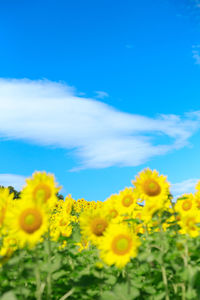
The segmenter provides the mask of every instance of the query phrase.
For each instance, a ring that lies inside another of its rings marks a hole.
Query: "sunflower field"
[[[6,188],[0,187],[0,300],[43,299],[99,300],[166,299],[200,299],[200,181],[194,194],[184,194],[175,201],[170,192],[170,185],[165,176],[161,175],[155,170],[145,169],[137,175],[132,182],[132,186],[112,195],[103,202],[87,201],[83,199],[74,200],[69,194],[64,201],[56,198],[60,188],[56,182],[53,175],[42,172],[35,172],[32,177],[27,179],[18,199],[14,199],[14,195]]]

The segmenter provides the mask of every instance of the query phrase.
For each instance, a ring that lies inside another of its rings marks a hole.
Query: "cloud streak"
[[[17,190],[20,191],[25,184],[25,177],[20,175],[8,174],[0,174],[0,185],[5,187],[12,186]]]
[[[13,139],[26,141],[43,146],[53,146],[68,149],[78,158],[78,168],[103,168],[113,166],[136,166],[144,163],[153,157],[166,154],[171,151],[176,150],[188,145],[188,139],[200,128],[200,112],[189,113],[181,117],[176,115],[159,115],[154,118],[121,112],[110,106],[97,100],[84,97],[77,96],[75,90],[65,84],[52,82],[47,80],[32,81],[27,79],[20,80],[12,79],[0,79],[0,139]],[[163,138],[165,143],[161,142]]]
[[[196,64],[200,65],[200,45],[193,45],[193,49],[192,52],[194,61],[195,59],[195,64]]]
[[[96,98],[101,99],[103,99],[109,97],[109,94],[107,92],[103,91],[95,91],[96,95]]]
[[[177,198],[183,194],[188,193],[194,193],[195,191],[195,187],[197,183],[200,179],[192,178],[193,179],[188,179],[181,182],[177,183],[171,185],[171,191],[175,198]]]

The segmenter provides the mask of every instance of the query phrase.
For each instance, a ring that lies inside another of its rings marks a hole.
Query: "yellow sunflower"
[[[195,189],[196,187],[196,191],[200,193],[200,181],[199,179],[198,184],[197,182]]]
[[[191,192],[190,194],[185,194],[180,197],[182,198],[178,198],[176,203],[174,207],[175,211],[179,213],[180,215],[184,215],[190,212],[190,210],[196,209],[198,208],[197,203],[195,200],[194,196]]]
[[[103,235],[109,224],[110,220],[109,216],[107,215],[105,210],[102,208],[96,208],[98,209],[86,211],[81,214],[79,219],[80,223],[80,227],[83,238],[88,240],[95,244],[99,243]]]
[[[67,237],[68,237],[71,235],[72,231],[71,221],[71,217],[64,209],[59,212],[55,213],[57,214],[52,215],[50,227],[50,234],[52,238],[52,240],[57,241],[60,236]]]
[[[13,198],[13,194],[10,194],[8,188],[0,188],[0,237],[1,235],[5,229],[5,225],[6,221],[7,213],[11,207],[12,206]]]
[[[7,220],[11,236],[14,236],[18,242],[19,247],[22,247],[26,245],[32,248],[36,243],[40,241],[41,237],[44,235],[48,228],[48,215],[46,211],[43,206],[39,206],[32,201],[26,201],[26,199],[16,201],[16,204],[10,212],[9,212]]]
[[[118,194],[117,204],[121,214],[128,214],[130,215],[133,211],[137,205],[137,196],[133,189],[134,188],[125,188],[124,190],[120,191],[119,196]]]
[[[192,237],[196,237],[199,235],[200,229],[198,225],[200,222],[200,211],[193,208],[186,214],[182,215],[178,223],[179,224],[181,228],[179,232],[182,234],[188,234]]]
[[[110,219],[113,219],[119,216],[120,214],[120,209],[118,203],[118,195],[112,195],[104,202],[103,206],[106,212],[106,213]]]
[[[159,177],[159,173],[155,170],[153,170],[153,171],[148,168],[140,172],[138,176],[136,176],[136,180],[132,182],[135,187],[135,191],[137,194],[140,201],[146,200],[148,201],[152,199],[160,201],[158,200],[162,199],[164,201],[168,198],[169,192],[169,188],[170,186],[165,176],[161,175]]]
[[[200,209],[200,193],[195,193],[194,198],[194,200],[198,209]]]
[[[54,208],[56,203],[58,200],[56,195],[59,191],[60,189],[55,182],[54,176],[52,174],[48,174],[45,172],[35,172],[32,177],[26,180],[26,185],[22,191],[22,198],[25,197],[25,198],[35,202],[35,203],[44,205],[50,208]]]
[[[139,238],[138,238],[136,234],[132,233],[129,228],[126,224],[120,224],[112,223],[106,231],[104,237],[103,236],[101,243],[97,246],[100,250],[100,254],[101,258],[106,264],[111,265],[115,264],[118,268],[122,268],[123,267],[129,262],[132,257],[136,257],[138,248],[140,244]]]
[[[0,249],[0,266],[7,262],[12,255],[13,253],[17,248],[17,242],[15,238],[10,236],[5,236],[7,237],[4,237],[2,245]]]

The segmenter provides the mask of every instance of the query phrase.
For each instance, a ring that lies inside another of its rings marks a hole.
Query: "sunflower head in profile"
[[[26,181],[26,186],[23,188],[22,193],[22,197],[29,198],[29,199],[37,204],[43,205],[50,208],[54,208],[58,200],[56,196],[60,189],[60,187],[57,187],[54,177],[52,174],[48,174],[45,172],[35,172],[32,177],[33,178],[28,178]]]
[[[130,230],[127,224],[122,224],[112,223],[106,231],[104,237],[103,237],[101,242],[98,246],[101,252],[100,253],[102,259],[106,264],[111,265],[115,265],[119,268],[123,267],[129,262],[131,258],[136,256],[137,254],[137,250],[140,244],[140,242],[138,236],[131,231]]]
[[[7,188],[0,187],[0,237],[2,233],[3,235],[4,230],[6,230],[5,225],[6,227],[6,221],[8,212],[12,206],[13,198],[13,194],[10,194],[9,189]]]
[[[36,243],[40,241],[40,239],[45,233],[48,229],[48,214],[44,207],[36,204],[32,201],[25,199],[19,200],[9,213],[8,219],[8,223],[9,230],[11,235],[15,237],[18,243],[19,247],[22,247],[26,245],[32,248]]]
[[[138,197],[141,201],[146,200],[146,201],[153,200],[163,200],[163,202],[168,199],[169,193],[169,188],[170,186],[165,176],[161,175],[159,177],[159,173],[155,170],[153,170],[153,171],[148,168],[140,172],[138,176],[136,176],[136,180],[132,182],[135,187],[135,192],[137,193]]]

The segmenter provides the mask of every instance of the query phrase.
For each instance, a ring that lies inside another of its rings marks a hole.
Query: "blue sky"
[[[194,0],[176,1],[171,0],[137,1],[131,0],[119,1],[107,0],[39,1],[7,0],[0,3],[0,137],[0,180],[4,185],[11,184],[19,188],[24,183],[24,177],[28,177],[36,170],[44,170],[55,174],[57,180],[63,187],[63,195],[70,193],[75,199],[83,197],[89,200],[103,200],[112,194],[130,185],[136,174],[144,168],[149,167],[167,175],[175,194],[191,191],[200,175],[199,171],[200,129],[200,25],[199,21],[200,11],[199,2]]]

